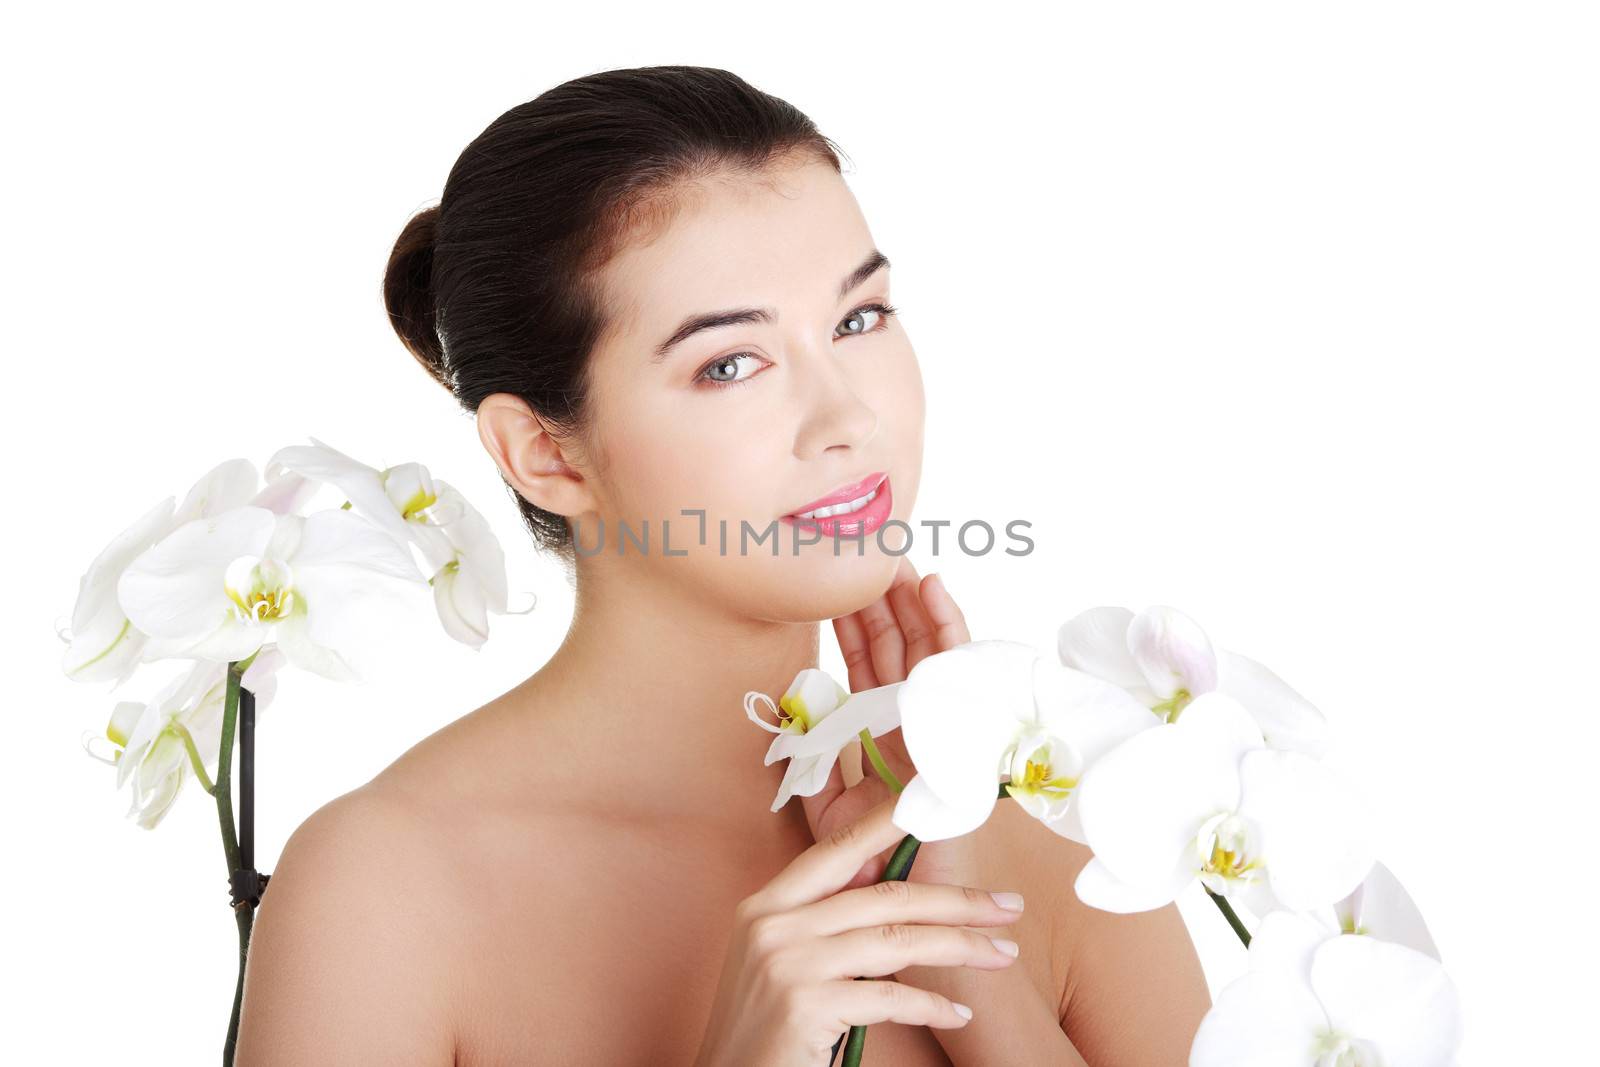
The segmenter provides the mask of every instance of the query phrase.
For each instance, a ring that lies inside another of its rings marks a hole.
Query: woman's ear
[[[480,439],[499,467],[508,483],[522,496],[544,510],[569,518],[577,518],[597,510],[598,503],[587,480],[567,459],[560,441],[547,425],[521,398],[509,393],[497,393],[484,398],[477,407],[476,420]]]

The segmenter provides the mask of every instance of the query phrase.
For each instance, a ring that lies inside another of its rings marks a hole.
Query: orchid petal
[[[453,562],[438,570],[432,581],[433,595],[436,612],[448,636],[457,641],[474,648],[481,648],[488,638],[487,606],[484,600],[482,587],[463,573],[459,565]]]
[[[184,523],[132,561],[117,582],[117,599],[136,628],[155,637],[191,642],[206,637],[217,628],[226,611],[225,575],[231,562],[242,556],[261,556],[272,538],[277,517],[266,509],[246,505],[221,514]]]
[[[1398,879],[1383,863],[1375,861],[1362,884],[1335,905],[1336,922],[1342,932],[1368,935],[1403,945],[1438,959],[1442,957],[1417,906]]]
[[[1074,882],[1075,893],[1083,903],[1100,910],[1122,914],[1147,911],[1172,903],[1195,878],[1196,869],[1183,861],[1176,862],[1163,877],[1138,885],[1121,880],[1106,864],[1096,857],[1091,859],[1080,871]]]
[[[1299,752],[1262,749],[1247,753],[1238,766],[1241,783],[1240,813],[1260,826],[1265,841],[1264,858],[1274,896],[1291,910],[1306,910],[1328,905],[1348,895],[1370,871],[1374,858],[1366,842],[1367,829],[1356,794],[1333,769]]]
[[[336,681],[349,681],[358,679],[358,671],[338,652],[315,641],[311,635],[307,611],[302,605],[276,624],[274,630],[275,641],[290,663],[297,667]]]
[[[1249,970],[1268,972],[1292,978],[1309,989],[1312,962],[1315,950],[1333,935],[1326,928],[1306,914],[1279,908],[1264,915],[1253,932],[1248,951]]]
[[[942,799],[930,789],[920,773],[904,786],[898,797],[891,820],[900,829],[924,842],[956,838],[971,832],[985,823],[993,811],[996,797],[992,792],[986,801],[976,797],[965,797],[961,806],[952,805]]]
[[[1193,619],[1174,608],[1155,604],[1134,617],[1128,626],[1127,639],[1131,655],[1152,690],[1163,700],[1169,699],[1182,689],[1194,697],[1216,689],[1218,670],[1217,658],[1206,634]]]
[[[105,733],[106,737],[121,748],[126,748],[139,719],[147,705],[143,702],[135,701],[120,701],[115,705]]]
[[[813,796],[825,786],[830,776],[837,758],[837,752],[814,757],[804,757],[795,761],[790,765],[799,764],[801,768],[795,788],[795,794],[802,796]]]
[[[227,669],[225,663],[197,659],[186,672],[176,677],[157,699],[162,707],[173,714],[188,712],[201,706],[210,698],[220,711],[225,690]]]
[[[121,678],[139,659],[146,636],[130,623],[117,598],[117,582],[130,563],[170,531],[174,499],[168,496],[119,533],[98,554],[80,578],[77,597],[70,620],[71,640],[61,663],[66,676],[76,681],[95,682]]]
[[[1257,720],[1268,747],[1300,751],[1319,759],[1327,748],[1329,729],[1326,719],[1320,711],[1265,666],[1252,659],[1222,650],[1218,655],[1218,689],[1238,699]]]
[[[1234,880],[1229,883],[1226,894],[1230,904],[1237,908],[1241,907],[1254,917],[1260,919],[1276,911],[1287,910],[1283,904],[1272,892],[1270,874],[1269,877],[1246,880]]]
[[[165,724],[165,715],[153,701],[142,706],[140,710],[117,762],[115,784],[118,789],[122,788],[143,758],[145,751]]]
[[[1058,835],[1087,846],[1087,836],[1083,827],[1076,794],[1071,802],[1067,805],[1063,814],[1054,820],[1043,820],[1043,825]]]
[[[408,524],[385,490],[381,473],[311,436],[311,446],[288,446],[280,449],[268,461],[267,470],[269,479],[285,469],[334,486],[344,494],[354,509],[392,538],[403,544],[410,542]]]
[[[780,706],[786,709],[799,722],[800,732],[808,733],[850,698],[850,693],[825,671],[818,668],[805,668],[798,672],[780,701]]]
[[[287,658],[275,644],[269,644],[262,647],[241,676],[241,686],[255,695],[257,713],[265,710],[275,697],[277,684],[277,673],[287,663]]]
[[[300,513],[321,487],[321,483],[284,468],[269,467],[266,483],[249,502],[251,505],[265,508],[280,516]]]
[[[1140,886],[1161,885],[1179,856],[1193,855],[1195,837],[1202,823],[1215,813],[1235,810],[1239,800],[1239,749],[1260,736],[1247,712],[1225,696],[1209,694],[1193,702],[1178,722],[1139,732],[1101,757],[1088,769],[1078,789],[1077,803],[1090,848],[1120,880]]]
[[[1089,765],[1136,733],[1162,725],[1161,720],[1124,689],[1080,670],[1070,668],[1042,657],[1038,660],[1034,683],[1038,723],[1053,734],[1067,739]]]
[[[1381,1051],[1385,1062],[1410,1067],[1451,1067],[1462,1037],[1463,1021],[1458,991],[1437,960],[1411,948],[1367,936],[1337,936],[1323,943],[1315,952],[1311,966],[1311,987],[1324,1007],[1333,1030],[1374,1043]]]
[[[465,570],[470,573],[481,590],[489,611],[499,614],[506,613],[508,594],[504,551],[485,517],[453,486],[441,479],[436,482],[441,506],[448,506],[454,517],[442,528]]]
[[[268,634],[269,625],[252,620],[239,618],[235,613],[219,613],[219,625],[209,634],[198,641],[187,644],[182,652],[186,656],[223,663],[246,659],[261,647]]]
[[[202,518],[208,518],[250,503],[253,494],[257,491],[258,478],[255,466],[246,459],[237,458],[223,461],[196,481],[173,516],[174,526]]]
[[[799,786],[805,782],[814,768],[814,763],[821,757],[806,757],[790,760],[775,799],[770,810],[777,813],[792,796],[797,794]],[[800,793],[799,795],[814,795],[816,790],[811,794]]]
[[[1135,615],[1128,608],[1116,606],[1104,606],[1085,610],[1067,621],[1058,630],[1057,642],[1059,659],[1063,665],[1092,675],[1125,689],[1145,686],[1145,678],[1129,649],[1126,633]]]
[[[279,519],[280,524],[301,523],[302,535],[288,562],[292,569],[294,586],[309,617],[310,636],[317,644],[330,648],[342,648],[369,638],[374,620],[386,617],[394,595],[407,585],[425,583],[406,544],[398,542],[364,518],[339,509],[324,509],[302,520],[292,515]],[[286,649],[292,661],[295,653]]]
[[[436,574],[439,570],[453,563],[461,565],[465,562],[444,528],[419,521],[411,521],[406,524],[410,534],[410,542],[420,550],[428,572]]]
[[[180,767],[178,772],[167,775],[152,786],[151,791],[145,793],[135,792],[133,800],[134,808],[129,812],[138,814],[137,824],[144,829],[153,829],[166,817],[185,778]]]
[[[1190,1050],[1188,1067],[1311,1067],[1316,1062],[1318,1037],[1326,1028],[1326,1017],[1315,996],[1303,983],[1286,981],[1277,974],[1252,971],[1226,985],[1202,1020]]]
[[[826,711],[820,721],[813,721],[810,729],[802,734],[795,734],[787,752],[794,755],[835,754],[866,728],[874,738],[900,726],[898,692],[905,682],[896,682],[846,695],[844,702],[833,709]]]
[[[946,802],[971,811],[980,793],[994,797],[1000,780],[1000,762],[1022,727],[1035,719],[1034,666],[1039,654],[1027,644],[1001,640],[984,640],[965,643],[923,658],[909,672],[898,693],[902,735],[911,760],[928,787]]]
[[[173,675],[164,683],[138,713],[124,745],[124,751],[118,762],[116,785],[120,788],[127,780],[131,772],[144,762],[149,748],[174,716],[200,691],[197,682],[206,667],[226,670],[219,665],[195,661],[187,669]],[[131,709],[120,709],[125,724],[132,715]]]
[[[180,778],[187,772],[188,758],[186,750],[180,738],[169,732],[162,732],[157,735],[140,760],[133,777],[135,794],[140,800],[141,808],[147,805],[147,798],[164,794],[165,784],[169,779]]]
[[[409,522],[418,513],[434,505],[439,499],[431,474],[425,465],[413,461],[396,465],[379,473],[385,495],[396,512]]]
[[[1197,730],[1192,743],[1205,746],[1220,758],[1236,768],[1247,753],[1265,748],[1265,743],[1258,725],[1248,711],[1235,699],[1218,691],[1196,697],[1181,713],[1181,720],[1174,725],[1186,725]]]

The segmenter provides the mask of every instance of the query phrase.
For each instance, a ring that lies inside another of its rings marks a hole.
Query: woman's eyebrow
[[[665,359],[673,347],[699,331],[726,326],[773,322],[776,318],[776,312],[767,308],[742,308],[693,315],[685,319],[667,339],[656,347],[650,358],[652,365]],[[843,298],[877,272],[890,266],[890,260],[880,251],[874,249],[859,266],[846,275],[839,286],[839,298]]]

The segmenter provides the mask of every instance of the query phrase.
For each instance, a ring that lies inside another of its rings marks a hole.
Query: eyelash
[[[728,381],[718,381],[705,377],[711,368],[746,357],[754,358],[752,353],[735,353],[730,355],[719,357],[702,367],[696,376],[696,381],[713,390],[730,389],[748,384],[757,375],[751,375],[746,378]],[[898,312],[898,308],[886,302],[870,302],[854,309],[840,321],[845,321],[864,312],[875,311],[881,315],[879,324],[870,329],[854,335],[861,336],[881,331],[887,327],[890,321]]]

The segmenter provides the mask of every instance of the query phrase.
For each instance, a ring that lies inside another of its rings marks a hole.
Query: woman
[[[769,739],[740,712],[747,690],[782,693],[801,668],[818,664],[819,621],[830,619],[855,691],[900,680],[921,657],[970,639],[960,612],[935,576],[918,578],[889,519],[909,520],[919,483],[924,410],[918,363],[889,298],[889,268],[842,176],[836,147],[798,111],[723,70],[673,66],[603,72],[570,81],[499,117],[459,157],[438,205],[408,222],[389,261],[385,300],[402,341],[471,413],[538,545],[564,559],[576,587],[576,613],[561,648],[524,683],[417,744],[377,777],[312,814],[288,841],[254,927],[238,1049],[238,1064],[571,1064],[822,1065],[849,1024],[871,1023],[864,1064],[1181,1064],[1210,999],[1196,955],[1175,907],[1122,916],[1085,908],[1071,886],[1088,853],[1006,803],[973,835],[922,845],[904,892],[873,889],[897,840],[888,788],[871,773],[848,789],[838,766],[822,793],[769,810],[785,767],[761,761]],[[896,731],[880,744],[902,781],[913,773]],[[802,517],[830,499],[854,506],[846,514]]]

